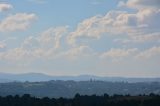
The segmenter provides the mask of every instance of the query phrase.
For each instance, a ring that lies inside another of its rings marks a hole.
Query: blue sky
[[[27,73],[29,72],[42,73],[54,75],[78,75],[87,74],[103,76],[112,76],[135,77],[160,77],[160,54],[160,4],[159,0],[107,0],[69,0],[65,1],[59,0],[22,0],[17,2],[17,0],[0,0],[0,72],[15,73]]]

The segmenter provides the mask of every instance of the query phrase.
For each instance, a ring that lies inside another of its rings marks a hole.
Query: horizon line
[[[160,76],[126,76],[128,77],[124,76],[122,76],[118,75],[120,76],[116,75],[107,75],[109,76],[105,75],[101,75],[87,74],[72,75],[56,75],[55,73],[55,75],[47,73],[37,72],[30,72],[18,73],[4,72],[0,72],[0,74],[8,74],[17,75],[32,74],[39,74],[48,76],[53,77],[77,77],[84,76],[97,77],[101,77],[102,79],[102,77],[117,78],[160,78]]]

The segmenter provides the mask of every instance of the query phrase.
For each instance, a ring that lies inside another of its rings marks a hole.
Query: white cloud
[[[68,30],[67,28],[69,27],[65,26],[61,26],[63,27],[55,27],[57,28],[52,27],[44,31],[39,34],[32,36],[27,37],[24,41],[22,45],[23,48],[33,49],[40,48],[51,49],[49,48],[58,49],[61,47],[61,42],[62,44],[61,40],[63,36],[67,35]]]
[[[140,53],[140,50],[136,48],[130,48],[126,49],[116,48],[118,49],[113,48],[108,51],[104,53],[96,53],[97,51],[92,50],[88,45],[81,44],[77,44],[79,38],[99,39],[103,36],[110,35],[119,35],[117,39],[113,39],[113,41],[118,42],[128,43],[133,42],[137,43],[138,42],[145,42],[152,41],[159,42],[160,36],[160,24],[157,22],[160,18],[160,13],[159,9],[153,8],[153,4],[150,8],[144,8],[134,7],[139,9],[133,12],[127,11],[109,11],[106,15],[102,16],[98,15],[87,19],[79,23],[77,27],[73,32],[69,32],[66,26],[54,28],[50,28],[40,34],[36,36],[31,36],[25,39],[21,46],[4,52],[0,53],[0,57],[9,60],[9,59],[14,60],[40,59],[52,59],[56,58],[61,57],[72,59],[74,59],[88,56],[92,56],[96,54],[100,54],[100,58],[110,58],[115,60],[130,57],[151,57],[155,55],[158,55],[159,51],[159,47],[154,47],[148,50],[144,51]],[[32,21],[36,19],[36,15],[34,14],[18,13],[18,14],[10,16],[0,22],[0,32],[6,31],[25,30],[30,25]],[[139,3],[139,7],[143,3],[139,2],[131,3],[127,2],[128,7],[133,7],[137,3]],[[68,43],[75,46],[68,45],[65,47],[61,47],[63,38],[63,43],[67,38]],[[122,34],[125,39],[120,38]],[[120,5],[124,5],[124,2],[121,2]],[[144,4],[145,6],[148,5]],[[137,0],[132,0],[135,1]]]
[[[48,45],[44,45],[42,46],[38,39],[33,37],[29,37],[23,42],[22,46],[20,46],[16,48],[10,49],[6,51],[0,52],[0,59],[6,60],[10,62],[21,61],[25,61],[30,62],[38,59],[47,60],[52,60],[57,58],[61,58],[69,60],[81,59],[80,58],[93,56],[93,52],[94,53],[90,47],[83,45],[82,45],[75,47],[63,48],[59,49],[55,48],[54,44],[54,40],[51,42],[53,42],[53,46],[48,47],[44,47]]]
[[[6,46],[7,45],[3,42],[0,42],[0,49],[4,49]]]
[[[42,33],[38,38],[37,36],[38,41],[42,44],[40,45],[48,46],[46,45],[53,47],[53,45],[55,49],[59,48],[60,46],[60,41],[63,35],[67,33],[68,30],[66,29],[69,27],[66,26],[62,26],[64,27],[50,28],[43,32]]]
[[[154,46],[150,48],[145,50],[141,50],[137,48],[122,49],[118,48],[114,49],[116,48],[111,48],[110,50],[103,53],[99,55],[101,59],[107,59],[105,58],[110,59],[114,61],[123,60],[127,61],[126,60],[126,58],[129,58],[133,60],[135,59],[139,59],[135,61],[147,59],[153,59],[155,57],[157,58],[158,57],[159,59],[160,55],[160,47],[158,46]]]
[[[156,33],[147,34],[139,36],[138,34],[138,36],[134,35],[136,36],[131,36],[131,38],[119,38],[112,40],[116,43],[128,44],[131,43],[137,43],[152,42],[159,43],[160,41],[160,33],[158,32]]]
[[[18,47],[16,48],[10,49],[4,52],[0,52],[0,59],[8,61],[10,63],[11,61],[11,63],[16,61],[17,62],[31,62],[38,59],[47,59],[51,58],[52,60],[52,57],[48,55],[49,50],[47,50],[43,48],[29,49],[22,47]],[[53,51],[52,54],[54,53]]]
[[[104,58],[106,58],[117,59],[115,60],[120,59],[126,57],[131,56],[136,53],[137,53],[138,49],[137,48],[127,49],[122,49],[116,48],[118,49],[113,48],[108,51],[104,53],[99,57]]]
[[[14,15],[11,15],[7,17],[3,20],[0,21],[0,32],[17,31],[15,30],[25,30],[30,26],[31,22],[33,22],[37,17],[36,15],[32,13],[33,14],[22,13],[18,13]]]
[[[2,3],[0,3],[0,12],[4,12],[9,10],[13,8],[14,7],[10,4]]]
[[[72,32],[68,38],[69,45],[70,44],[74,45],[76,44],[78,39],[84,37],[82,38],[99,39],[104,35],[121,35],[126,36],[131,40],[137,40],[134,38],[141,38],[141,42],[143,37],[144,38],[143,40],[144,42],[149,40],[150,37],[151,39],[155,37],[155,33],[160,33],[159,28],[160,30],[160,24],[158,23],[160,18],[160,10],[157,8],[141,8],[143,9],[138,9],[138,10],[134,12],[120,11],[109,11],[106,15],[102,16],[95,16],[87,19],[78,24],[78,25],[75,31]],[[154,1],[155,5],[157,1]],[[147,4],[143,4],[145,5],[149,4],[148,2]],[[142,3],[140,2],[139,4],[142,4],[143,2]],[[128,2],[132,1],[132,0],[128,1]],[[149,0],[146,1],[149,2]],[[152,7],[154,6],[153,4]]]
[[[160,0],[128,0],[126,3],[126,4],[128,7],[140,9],[145,8],[159,8],[160,6]]]
[[[67,51],[62,50],[62,51],[60,50],[64,48],[61,47],[61,40],[64,35],[67,34],[67,26],[62,27],[50,28],[37,35],[33,36],[30,36],[25,39],[20,46],[12,49],[10,49],[4,52],[1,52],[0,55],[1,56],[0,58],[3,58],[4,60],[17,61],[21,61],[23,60],[30,61],[38,59],[51,59],[59,57],[59,55],[64,54],[70,54],[68,53],[63,53]]]
[[[52,27],[46,30],[39,34],[35,37],[31,36],[25,39],[22,45],[23,48],[29,50],[33,51],[31,53],[34,57],[39,58],[43,58],[50,59],[48,58],[52,59],[58,57],[59,49],[64,49],[61,46],[61,40],[64,35],[66,35],[68,30],[66,29],[69,27],[65,26],[61,26],[63,27],[58,27],[54,28]]]
[[[62,52],[61,56],[68,59],[77,59],[78,58],[79,59],[83,57],[87,57],[95,55],[94,54],[91,48],[87,46],[83,45],[75,47],[69,49],[66,51]]]
[[[25,50],[22,48],[13,48],[15,49],[11,49],[5,52],[2,52],[0,56],[1,56],[1,59],[6,60],[12,61],[16,61],[21,59],[25,60],[26,59],[31,59],[32,57],[31,58],[31,53],[29,51]]]
[[[147,59],[152,58],[156,56],[160,56],[160,47],[156,46],[154,47],[153,47],[149,49],[139,53],[140,54],[137,54],[136,58],[139,59]]]
[[[140,42],[148,42],[146,41],[150,42],[148,41],[154,41],[155,43],[160,41],[160,32],[158,33],[156,33],[146,34],[142,36],[133,36],[131,41],[133,42],[137,42],[135,43]]]
[[[104,29],[100,30],[99,28],[100,27],[96,25],[98,25],[101,18],[101,16],[95,16],[89,19],[87,19],[82,22],[78,24],[77,29],[73,32],[70,33],[70,37],[69,35],[68,38],[67,37],[69,43],[71,44],[75,44],[76,40],[76,38],[81,37],[97,38],[100,38],[101,33],[105,32],[102,30]]]
[[[26,38],[23,42],[21,46],[23,48],[32,50],[38,48],[40,44],[39,43],[36,37],[30,36]]]

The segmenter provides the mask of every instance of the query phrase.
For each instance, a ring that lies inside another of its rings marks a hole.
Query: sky
[[[65,75],[85,75],[110,76],[133,77],[160,77],[160,4],[160,0],[18,0],[0,0],[0,72],[11,73],[29,73],[29,72],[60,76]]]

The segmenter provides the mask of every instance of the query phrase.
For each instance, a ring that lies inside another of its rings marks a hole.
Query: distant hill
[[[156,94],[160,94],[160,82],[149,82],[151,83],[143,82],[133,83],[119,82],[115,82],[97,81],[62,81],[58,80],[56,81],[37,82],[18,82],[4,83],[0,83],[0,96],[15,95],[31,94],[32,96],[41,97],[53,97],[57,98],[62,97],[72,97],[77,93],[81,94],[82,95],[91,95],[95,94],[98,95],[102,95],[105,93],[110,94],[108,95],[119,94],[127,94],[134,95],[155,93]]]
[[[72,76],[52,76],[40,73],[33,73],[17,74],[1,73],[0,74],[0,83],[11,82],[17,81],[20,82],[30,81],[29,82],[41,81],[58,80],[62,80],[66,81],[68,80],[81,81],[98,80],[103,81],[120,82],[128,82],[132,83],[137,82],[160,82],[160,78],[133,78],[117,77],[103,77],[90,75],[86,75]]]

